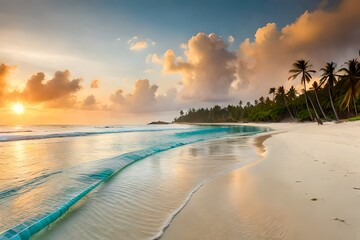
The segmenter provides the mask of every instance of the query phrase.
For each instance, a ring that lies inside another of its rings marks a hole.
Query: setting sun
[[[15,114],[19,115],[23,114],[25,109],[24,108],[23,104],[21,103],[17,103],[13,105],[12,110]]]

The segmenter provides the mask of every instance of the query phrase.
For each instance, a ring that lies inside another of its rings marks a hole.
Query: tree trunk
[[[314,119],[311,113],[308,103],[307,96],[306,84],[305,81],[306,81],[304,78],[304,87],[305,93],[304,91],[305,96],[305,100],[308,112],[310,116],[312,122]]]
[[[332,108],[336,118],[336,121],[339,122],[339,118],[333,102],[331,91],[330,86],[328,86],[328,91],[331,104]]]
[[[317,119],[318,124],[322,125],[323,124],[320,118],[319,117],[319,116],[316,110],[312,100],[311,99],[309,95],[309,99],[312,106],[314,110],[316,121]]]
[[[318,97],[317,92],[318,91],[314,90],[315,96],[319,107],[321,112],[325,119],[330,120],[330,121],[332,120],[328,117],[327,116],[323,110],[323,109],[320,103]]]
[[[291,112],[287,102],[286,97],[287,96],[283,95],[285,103],[285,104],[290,115],[293,121],[294,119],[295,121],[295,119]]]
[[[355,113],[355,116],[359,115],[358,114],[357,110],[356,101],[354,97],[353,96],[353,101]]]

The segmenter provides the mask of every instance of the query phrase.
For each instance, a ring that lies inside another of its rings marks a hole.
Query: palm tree
[[[264,104],[265,100],[263,96],[262,95],[259,99],[259,102],[262,104]]]
[[[347,90],[341,103],[341,105],[347,104],[345,105],[349,110],[350,101],[352,101],[354,106],[355,114],[356,116],[357,114],[356,100],[360,92],[360,86],[359,82],[360,76],[360,64],[357,59],[352,59],[345,63],[347,66],[347,68],[343,68],[339,70],[339,72],[343,72],[345,74],[340,77],[345,81],[345,86]]]
[[[320,90],[320,86],[318,85],[317,81],[314,81],[311,88],[310,89],[314,91],[318,106],[319,106],[321,112],[324,117],[325,118],[329,120],[331,120],[325,113],[320,103],[318,96],[318,91]]]
[[[290,115],[292,119],[292,120],[296,120],[295,119],[292,114],[288,105],[286,97],[285,90],[283,86],[280,86],[277,91],[277,96],[283,98],[285,104]]]
[[[291,86],[287,93],[286,94],[289,100],[292,102],[296,99],[297,95],[297,91],[296,90],[294,87],[295,86]],[[297,114],[294,108],[293,109],[293,110],[295,114],[296,116]]]
[[[291,100],[292,100],[292,101],[296,99],[297,95],[297,92],[295,88],[293,87],[295,86],[291,86],[287,93],[287,97]]]
[[[324,72],[322,73],[322,77],[320,80],[320,86],[327,85],[328,92],[330,100],[331,105],[337,122],[339,122],[339,118],[335,107],[333,101],[333,90],[334,86],[337,82],[335,71],[337,65],[333,62],[326,63],[326,67],[320,69],[320,71]]]
[[[309,101],[311,105],[314,110],[316,121],[317,119],[318,124],[322,124],[321,125],[323,124],[316,110],[315,109],[314,103],[313,102],[310,96],[308,96]],[[305,89],[302,89],[302,91],[305,95]]]
[[[273,87],[269,89],[269,94],[273,94],[273,99],[274,101],[276,90],[276,89],[277,88]]]
[[[312,78],[311,73],[315,73],[316,71],[312,69],[308,69],[312,67],[313,66],[309,64],[309,61],[306,61],[302,59],[301,60],[297,60],[293,65],[293,70],[292,68],[289,72],[294,74],[287,79],[289,80],[294,79],[302,73],[301,82],[304,86],[305,101],[306,103],[307,109],[309,113],[311,119],[313,120],[313,116],[312,115],[308,104],[308,100],[306,88],[306,83],[309,83]],[[321,124],[322,124],[320,118],[317,118],[318,123]],[[316,109],[314,109],[315,115],[317,115]]]
[[[266,97],[265,102],[265,104],[269,106],[271,103],[271,101],[269,97]]]

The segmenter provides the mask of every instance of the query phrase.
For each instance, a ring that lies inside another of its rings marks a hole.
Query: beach
[[[314,123],[294,123],[248,124],[273,128],[272,132],[259,134],[251,140],[258,153],[258,160],[250,164],[213,179],[199,189],[180,213],[174,219],[161,239],[338,239],[360,239],[360,126],[360,122],[348,122],[340,124],[329,123],[319,126]]]

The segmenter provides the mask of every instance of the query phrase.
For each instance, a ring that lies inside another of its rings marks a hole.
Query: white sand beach
[[[254,137],[252,140],[259,151],[259,161],[236,170],[210,181],[197,191],[184,209],[178,214],[164,234],[162,239],[309,239],[327,239],[356,240],[360,239],[360,122],[347,122],[339,124],[329,123],[319,126],[314,123],[296,123],[260,124],[258,125],[272,127],[275,131]]]

